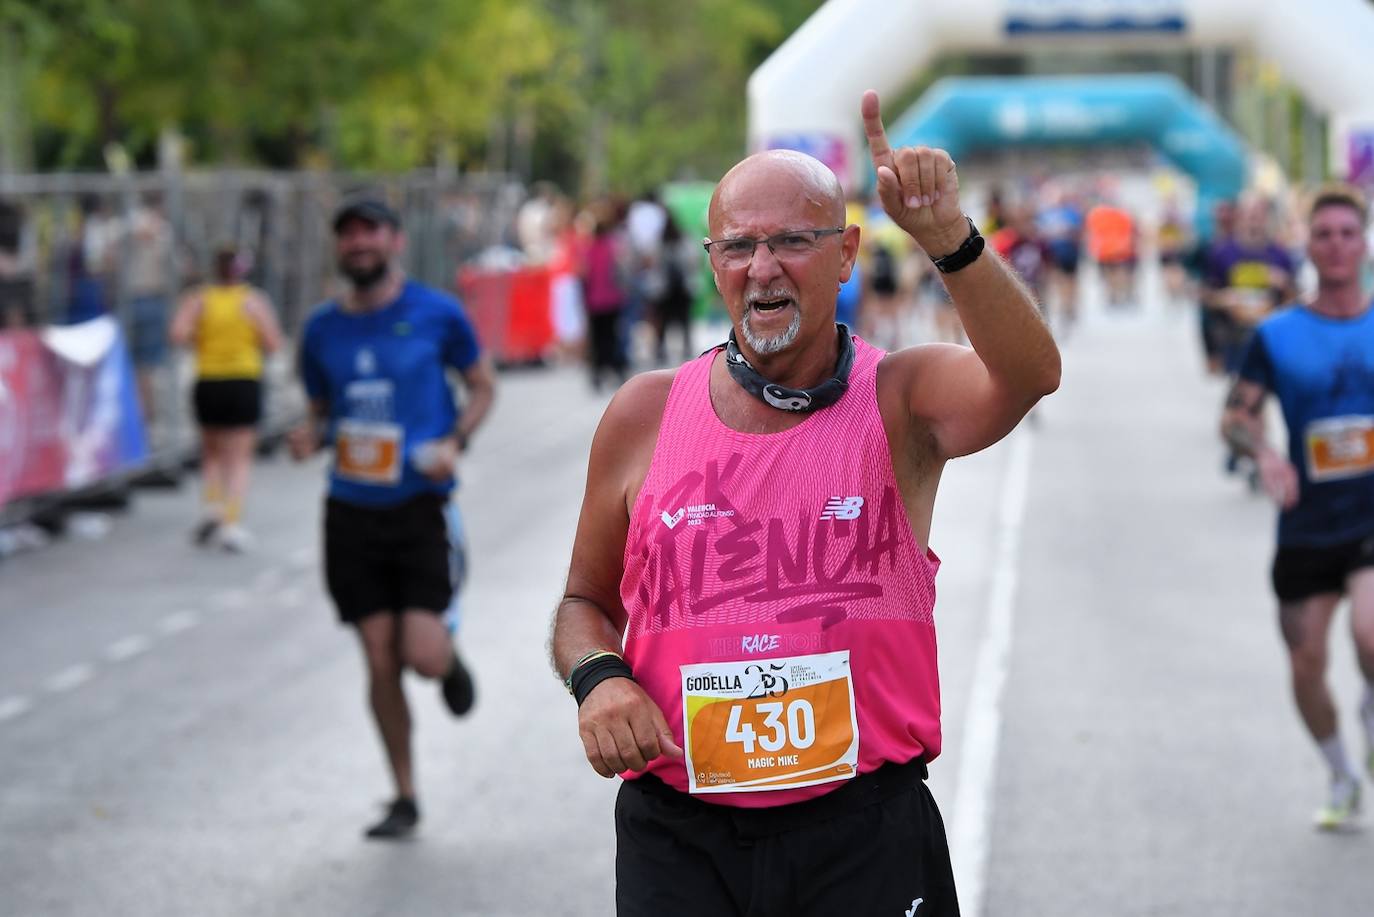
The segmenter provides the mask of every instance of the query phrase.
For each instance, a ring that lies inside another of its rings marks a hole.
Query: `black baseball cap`
[[[382,199],[374,197],[359,197],[346,201],[336,212],[332,221],[333,231],[337,234],[346,221],[353,219],[359,219],[375,225],[388,224],[394,228],[400,229],[401,223],[400,218],[396,211]]]

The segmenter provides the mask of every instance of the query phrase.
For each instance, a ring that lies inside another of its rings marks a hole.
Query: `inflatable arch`
[[[1364,0],[1304,0],[1300,2],[1257,3],[1252,0],[862,0],[829,0],[750,77],[748,88],[750,150],[783,147],[805,150],[827,162],[849,186],[858,183],[867,164],[857,106],[863,89],[874,88],[888,98],[902,88],[937,54],[953,50],[1006,52],[1033,47],[1109,46],[1248,46],[1277,63],[1314,106],[1328,114],[1332,171],[1356,181],[1374,181],[1374,94],[1368,90],[1368,50],[1374,47],[1374,9]]]
[[[891,142],[902,145],[924,144],[946,148],[956,159],[982,149],[1064,143],[1103,144],[1147,142],[1196,183],[1199,197],[1198,216],[1204,224],[1214,202],[1236,196],[1243,188],[1246,176],[1246,154],[1242,140],[1178,80],[1166,75],[1021,78],[950,78],[936,83],[911,110],[887,126]]]

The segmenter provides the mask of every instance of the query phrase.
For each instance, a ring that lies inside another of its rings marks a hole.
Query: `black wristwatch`
[[[985,246],[985,240],[970,217],[965,216],[971,233],[960,246],[954,252],[939,258],[931,257],[932,262],[939,271],[946,274],[957,272],[977,260],[984,250]]]

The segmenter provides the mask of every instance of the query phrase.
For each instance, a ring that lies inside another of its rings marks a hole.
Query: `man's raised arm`
[[[963,246],[972,239],[971,223],[962,210],[956,166],[946,151],[922,146],[891,149],[882,123],[878,96],[870,90],[863,96],[862,115],[884,210],[934,259],[952,269],[942,275],[973,349],[933,344],[899,356],[896,365],[904,372],[910,412],[929,423],[944,456],[951,457],[983,449],[1009,432],[1039,399],[1059,386],[1061,365],[1058,348],[1030,293],[995,254],[986,251],[963,265],[958,264],[971,252]]]

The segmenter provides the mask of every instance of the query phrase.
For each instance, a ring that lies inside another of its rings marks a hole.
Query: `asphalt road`
[[[411,843],[366,844],[359,833],[390,793],[383,759],[364,705],[361,659],[350,634],[336,626],[318,574],[318,516],[323,466],[260,462],[246,520],[260,540],[250,556],[197,551],[186,539],[196,509],[193,488],[141,494],[104,540],[68,539],[0,564],[0,915],[543,915],[612,913],[612,783],[596,777],[582,760],[573,707],[545,661],[549,614],[561,592],[592,432],[605,402],[571,369],[505,374],[495,416],[467,460],[463,500],[475,563],[459,637],[479,679],[478,709],[455,723],[427,682],[409,682],[424,823]],[[995,917],[1173,915],[1366,915],[1374,911],[1374,842],[1366,831],[1321,836],[1308,822],[1325,789],[1323,769],[1292,708],[1267,579],[1273,511],[1221,471],[1214,423],[1222,389],[1201,374],[1190,315],[1156,310],[1145,316],[1098,316],[1067,341],[1064,385],[1007,444],[950,465],[943,482],[931,546],[941,555],[939,625],[947,752],[932,767],[932,786],[951,827],[964,900]],[[1352,710],[1358,687],[1343,617],[1333,639],[1335,674],[1352,751],[1363,752]]]

